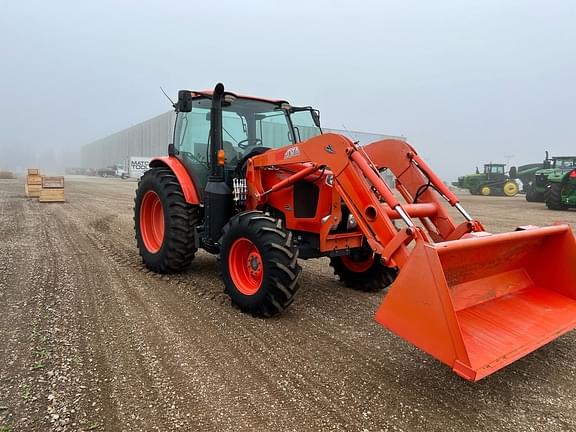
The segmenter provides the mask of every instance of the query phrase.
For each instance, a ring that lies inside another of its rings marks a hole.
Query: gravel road
[[[0,431],[381,431],[475,431],[557,431],[576,430],[576,332],[569,333],[501,371],[475,384],[462,380],[449,369],[374,323],[373,316],[382,294],[353,292],[336,282],[326,259],[305,261],[299,296],[289,310],[278,318],[265,320],[248,317],[232,306],[223,291],[215,258],[200,251],[187,273],[169,277],[156,275],[143,268],[135,247],[132,217],[135,182],[112,179],[70,178],[66,186],[67,203],[43,204],[24,196],[23,180],[0,180]],[[576,224],[576,212],[552,212],[541,204],[525,202],[524,198],[462,196],[463,204],[493,232],[507,231],[524,224],[548,225],[558,220]]]

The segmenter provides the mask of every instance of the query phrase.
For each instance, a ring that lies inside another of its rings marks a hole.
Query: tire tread
[[[139,180],[135,198],[134,217],[137,245],[140,254],[146,267],[155,272],[163,274],[180,272],[187,268],[193,259],[196,251],[194,240],[194,230],[200,219],[199,210],[197,206],[186,203],[181,187],[171,170],[163,167],[155,167],[147,171]],[[140,198],[147,191],[154,187],[158,188],[164,198],[162,204],[168,217],[167,227],[163,244],[157,256],[152,259],[152,254],[148,253],[139,233],[139,207]]]
[[[222,276],[224,280],[225,290],[232,300],[243,312],[262,317],[269,317],[277,315],[285,310],[293,301],[295,295],[299,288],[298,280],[301,272],[301,268],[298,263],[298,249],[292,243],[292,236],[290,232],[283,229],[280,221],[262,212],[256,211],[248,211],[234,216],[224,228],[220,243],[222,245],[219,260],[222,266]],[[236,229],[249,233],[260,240],[260,253],[269,273],[264,276],[262,295],[246,296],[240,293],[233,284],[228,274],[228,261],[226,253],[233,241],[239,237],[234,237]]]

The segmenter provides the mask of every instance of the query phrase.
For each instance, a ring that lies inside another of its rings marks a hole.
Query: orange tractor
[[[295,107],[282,100],[271,100],[228,93],[220,83],[212,91],[180,91],[175,108],[177,115],[173,144],[169,144],[168,156],[154,159],[140,181],[135,200],[135,228],[138,248],[146,266],[157,273],[179,272],[188,266],[199,248],[219,256],[226,293],[242,311],[263,317],[277,315],[291,304],[298,289],[299,260],[328,256],[339,279],[352,288],[369,291],[387,288],[375,317],[376,321],[449,366],[467,380],[479,380],[576,327],[576,242],[569,225],[544,227],[524,226],[505,234],[491,234],[463,208],[455,196],[406,141],[388,139],[361,146],[338,134],[322,134],[318,112],[309,107]],[[384,182],[382,174],[386,170],[395,177],[395,192]],[[446,207],[452,206],[464,219],[457,225]]]

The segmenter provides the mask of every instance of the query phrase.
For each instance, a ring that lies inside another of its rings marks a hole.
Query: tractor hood
[[[549,181],[559,181],[571,170],[557,169],[544,169],[539,171],[538,171],[536,175],[542,177],[546,178]]]

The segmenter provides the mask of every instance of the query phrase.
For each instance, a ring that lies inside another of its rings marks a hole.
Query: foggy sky
[[[488,161],[518,164],[541,161],[546,148],[553,154],[576,154],[575,114],[576,110],[576,3],[572,1],[311,1],[113,1],[77,2],[0,0],[0,168],[19,169],[34,165],[52,171],[79,164],[78,147],[171,109],[158,87],[162,85],[174,98],[179,88],[206,89],[221,80],[229,91],[286,99],[297,105],[313,105],[321,110],[323,126],[405,136],[441,176],[450,180]]]

